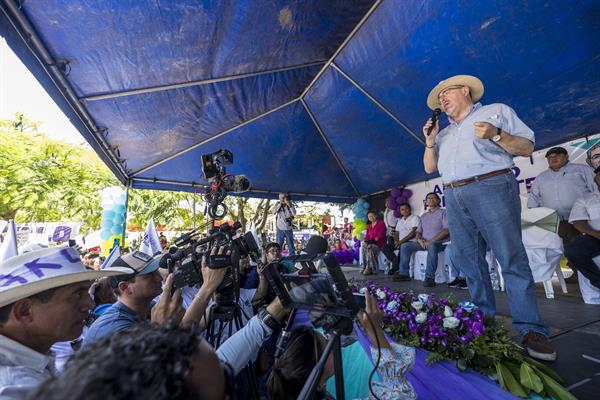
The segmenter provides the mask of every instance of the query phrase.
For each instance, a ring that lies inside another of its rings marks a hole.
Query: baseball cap
[[[105,270],[110,270],[114,268],[118,268],[122,270],[124,268],[131,270],[131,273],[135,275],[142,275],[149,274],[157,270],[159,266],[160,259],[162,255],[153,258],[152,256],[136,250],[135,252],[126,254],[118,257],[110,267]]]
[[[567,155],[568,153],[566,149],[562,147],[553,147],[546,152],[545,157],[547,158],[549,155],[554,154],[563,154]]]

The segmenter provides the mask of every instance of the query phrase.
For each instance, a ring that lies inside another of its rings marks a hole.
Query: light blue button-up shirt
[[[443,183],[445,184],[502,169],[511,168],[514,164],[512,156],[496,143],[489,139],[479,139],[474,135],[474,122],[487,122],[514,136],[524,137],[532,142],[535,141],[534,132],[521,121],[511,107],[498,103],[482,106],[481,103],[475,103],[469,113],[459,124],[450,119],[450,124],[441,131],[436,138],[436,150],[438,155],[437,166]]]
[[[556,210],[562,220],[568,220],[572,207],[576,200],[588,194],[594,193],[598,191],[597,187],[594,181],[594,174],[592,168],[583,164],[578,164],[568,163],[557,171],[549,169],[539,174],[533,182],[527,204],[528,208],[539,207],[547,207]]]

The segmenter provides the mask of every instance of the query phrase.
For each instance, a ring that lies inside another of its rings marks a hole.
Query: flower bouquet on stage
[[[387,287],[379,287],[370,281],[366,287],[359,288],[353,285],[353,292],[369,292],[378,299],[379,307],[385,312],[382,322],[386,331],[398,342],[416,347],[427,351],[427,365],[444,360],[453,360],[458,370],[463,371],[472,369],[499,383],[501,387],[520,397],[528,397],[534,393],[545,397],[550,395],[555,399],[575,399],[561,384],[562,380],[552,369],[530,358],[523,355],[522,348],[509,337],[505,329],[499,324],[484,318],[483,312],[470,302],[456,302],[448,298],[440,298],[432,294],[418,294],[411,292],[396,292]]]

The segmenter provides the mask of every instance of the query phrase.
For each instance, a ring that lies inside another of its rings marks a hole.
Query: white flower
[[[386,307],[386,310],[389,311],[394,311],[394,310],[397,306],[397,302],[394,300],[390,301]]]
[[[426,304],[428,300],[429,296],[430,295],[422,293],[418,295],[419,302],[420,301],[424,304]]]
[[[384,300],[386,297],[386,295],[384,291],[380,289],[378,289],[376,293],[377,297],[381,300]]]
[[[421,323],[425,322],[427,318],[427,313],[423,312],[421,312],[415,317],[415,321],[420,324]]]
[[[415,301],[417,302],[412,302],[411,305],[416,311],[420,311],[423,307],[424,304],[420,301]]]
[[[366,295],[368,289],[366,287],[362,287],[359,291],[360,294],[365,295]]]
[[[443,321],[443,327],[446,329],[452,329],[456,328],[459,324],[460,320],[458,318],[454,317],[445,317]]]
[[[447,317],[451,317],[453,316],[453,312],[451,308],[449,306],[445,306],[444,311],[444,316]]]

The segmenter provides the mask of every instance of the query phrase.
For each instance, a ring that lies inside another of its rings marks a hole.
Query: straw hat
[[[74,283],[93,280],[100,277],[118,275],[132,272],[127,269],[113,268],[109,270],[100,270],[96,271],[86,270],[80,259],[78,252],[72,248],[47,248],[12,257],[6,260],[0,264],[0,307],[10,304],[44,291]]]
[[[441,92],[448,87],[457,86],[468,86],[470,89],[471,96],[474,103],[480,100],[484,93],[484,86],[479,78],[469,75],[456,75],[440,82],[430,91],[427,100],[427,104],[430,109],[433,110],[441,107],[438,97]]]

